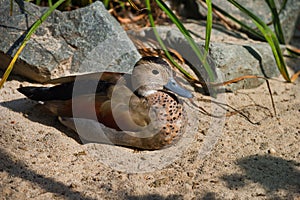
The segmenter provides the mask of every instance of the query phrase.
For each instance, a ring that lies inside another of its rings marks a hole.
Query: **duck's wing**
[[[44,102],[44,106],[56,116],[72,118],[79,118],[90,119],[98,122],[106,126],[117,130],[134,131],[138,131],[147,126],[150,121],[148,114],[149,110],[149,107],[144,100],[138,97],[130,90],[125,86],[114,86],[109,90],[113,90],[113,94],[109,93],[107,95],[95,94],[97,95],[91,94],[77,96],[67,100],[56,100],[48,101]]]
[[[63,100],[67,100],[73,98],[71,97],[78,96],[88,94],[93,94],[97,93],[104,96],[107,94],[109,87],[117,83],[121,79],[124,74],[120,73],[105,72],[100,74],[90,76],[86,75],[78,77],[70,82],[66,82],[50,87],[33,87],[31,86],[18,88],[19,93],[20,92],[29,98],[33,100],[40,101]]]
[[[117,82],[119,79],[124,73],[110,72],[99,72],[97,73],[84,74],[78,75],[68,76],[52,79],[44,83],[45,84],[60,84],[64,83],[73,82],[77,79],[79,78],[83,80],[100,80],[110,82]]]
[[[128,87],[127,80],[131,76],[123,77],[123,74],[109,73],[103,73],[100,80],[92,79],[79,79],[74,82],[65,83],[51,87],[22,87],[17,89],[22,93],[31,99],[44,102],[44,106],[56,116],[67,117],[91,119],[99,122],[106,126],[117,130],[136,131],[147,125],[149,122],[148,112],[149,108],[144,99],[136,96]],[[97,85],[96,94],[95,93],[95,84]]]

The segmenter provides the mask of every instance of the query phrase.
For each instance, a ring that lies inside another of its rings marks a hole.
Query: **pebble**
[[[189,177],[193,177],[194,175],[194,173],[192,172],[187,172],[187,176]]]
[[[273,148],[270,148],[268,151],[269,154],[275,154],[276,152],[277,151]]]

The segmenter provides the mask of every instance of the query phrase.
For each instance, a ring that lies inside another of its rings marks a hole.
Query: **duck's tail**
[[[48,87],[21,87],[17,89],[19,92],[23,94],[27,97],[33,100],[40,101],[45,101],[45,97],[47,96],[46,94],[48,93],[49,89]]]
[[[70,99],[75,96],[78,96],[88,94],[94,94],[96,93],[100,95],[107,95],[108,89],[114,84],[109,82],[100,80],[80,80],[76,82],[75,89],[74,86],[75,82],[69,82],[49,87],[38,87],[30,86],[22,87],[18,88],[18,91],[23,94],[29,98],[33,100],[40,101],[64,100],[66,100]]]
[[[71,84],[61,84],[63,85],[59,85],[51,87],[37,87],[31,86],[25,87],[21,87],[17,89],[19,92],[23,94],[27,97],[33,100],[40,101],[62,100],[66,100],[71,98],[72,97],[72,93],[73,85]]]

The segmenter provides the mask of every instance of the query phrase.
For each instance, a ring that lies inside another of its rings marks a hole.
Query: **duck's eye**
[[[158,70],[152,70],[152,74],[156,75],[160,73],[159,72]]]

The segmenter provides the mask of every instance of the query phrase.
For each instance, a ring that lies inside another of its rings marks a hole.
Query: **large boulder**
[[[35,81],[41,82],[45,82],[51,79],[68,75],[89,73],[107,71],[130,72],[136,62],[140,59],[140,55],[129,38],[126,33],[118,23],[107,11],[101,2],[98,1],[88,6],[68,12],[54,11],[51,15],[37,30],[32,36],[19,58],[14,68],[14,72]],[[32,24],[45,12],[47,8],[40,7],[33,4],[21,1],[22,5],[14,3],[12,16],[9,15],[10,11],[10,3],[6,0],[0,0],[0,52],[1,68],[5,69],[8,65],[11,58],[15,53],[25,35]]]

